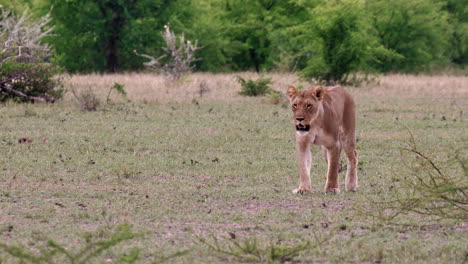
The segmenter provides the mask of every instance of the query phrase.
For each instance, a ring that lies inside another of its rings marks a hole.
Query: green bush
[[[3,102],[8,100],[12,100],[18,102],[43,101],[52,102],[63,97],[64,91],[62,79],[55,76],[59,73],[59,69],[55,66],[49,63],[37,63],[33,62],[23,63],[10,60],[10,61],[3,63],[0,69],[0,101]]]
[[[241,90],[239,93],[240,95],[249,96],[262,96],[272,92],[273,91],[271,87],[268,85],[272,84],[271,78],[266,78],[260,77],[256,80],[249,79],[247,80],[237,75],[236,80],[241,86]]]

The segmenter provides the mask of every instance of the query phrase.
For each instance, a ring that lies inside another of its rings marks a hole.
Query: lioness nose
[[[297,121],[302,121],[306,118],[301,117],[300,118],[296,118]]]

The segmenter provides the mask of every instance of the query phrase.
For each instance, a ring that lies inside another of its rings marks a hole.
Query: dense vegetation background
[[[418,72],[454,66],[465,67],[468,61],[468,7],[465,0],[308,0],[133,0],[0,0],[0,4],[19,13],[27,9],[39,18],[50,12],[55,35],[46,39],[55,51],[54,62],[70,72],[119,71],[137,70],[143,67],[144,58],[135,55],[134,50],[156,56],[161,54],[164,43],[160,33],[167,24],[178,34],[184,33],[188,40],[198,40],[202,48],[198,53],[197,70],[214,72],[247,70],[264,71],[278,70],[283,71],[301,70],[303,75],[327,79],[339,79],[349,71],[406,72]]]

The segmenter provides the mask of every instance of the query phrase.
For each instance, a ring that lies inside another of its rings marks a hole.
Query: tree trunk
[[[256,51],[253,49],[249,49],[249,53],[255,68],[256,72],[260,72],[260,65],[257,55]]]
[[[105,51],[106,61],[106,65],[107,71],[111,73],[115,73],[118,65],[117,48],[117,43],[118,36],[110,36],[107,42],[107,45]]]
[[[105,31],[108,35],[107,36],[105,51],[106,63],[106,71],[113,73],[118,69],[118,56],[117,43],[121,36],[123,26],[124,26],[127,20],[124,16],[123,11],[126,8],[118,5],[118,4],[111,2],[100,2],[99,8],[103,17],[106,21],[105,24]],[[133,5],[134,1],[131,2]]]

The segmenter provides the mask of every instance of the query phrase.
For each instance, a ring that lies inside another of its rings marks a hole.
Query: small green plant
[[[96,111],[99,106],[100,106],[101,102],[101,101],[93,91],[90,87],[86,90],[82,91],[78,93],[73,89],[71,89],[73,95],[75,99],[75,102],[78,104],[82,111]]]
[[[46,246],[40,249],[38,254],[32,252],[24,246],[13,246],[2,243],[0,243],[0,250],[6,253],[13,258],[19,260],[19,263],[60,263],[83,264],[88,263],[93,259],[98,257],[111,248],[125,241],[131,240],[142,235],[140,235],[132,232],[129,225],[118,225],[115,232],[108,234],[106,239],[98,240],[99,239],[91,234],[85,236],[85,243],[83,247],[77,251],[71,251],[64,246],[53,240],[48,240]],[[138,254],[139,250],[131,249],[133,250],[122,259],[127,261],[122,263],[134,263],[138,258]]]
[[[125,85],[120,83],[115,82],[110,88],[107,96],[106,103],[108,104],[110,100],[110,95],[112,91],[113,90],[114,90],[119,94],[124,97],[128,96],[127,95],[125,88]]]
[[[271,87],[268,85],[272,84],[271,78],[266,78],[260,77],[256,80],[249,79],[247,80],[239,76],[236,77],[236,82],[238,82],[241,86],[241,90],[239,93],[240,95],[249,96],[262,96],[272,92],[273,91]]]
[[[8,261],[10,257],[19,261],[16,263],[24,263],[41,264],[45,263],[52,264],[58,263],[81,264],[94,263],[95,259],[100,263],[105,263],[99,257],[118,245],[142,237],[142,234],[134,233],[131,226],[127,224],[121,224],[116,227],[114,231],[108,231],[107,228],[98,230],[93,233],[90,233],[84,236],[85,243],[79,250],[71,250],[57,242],[53,240],[48,240],[45,246],[32,251],[25,246],[11,246],[0,242],[0,253],[6,253],[7,259],[0,259],[1,264],[3,260]],[[117,257],[118,263],[131,264],[137,263],[140,256],[141,248],[131,248],[128,252],[124,252],[121,256]],[[169,255],[157,258],[151,262],[153,264],[165,262],[170,259],[184,255],[189,252],[186,250],[182,250]],[[32,253],[37,250],[40,253]]]
[[[271,242],[267,243],[260,241],[255,237],[251,237],[243,239],[237,239],[234,234],[231,236],[220,241],[214,236],[209,242],[206,238],[197,237],[198,241],[206,246],[211,250],[220,254],[230,256],[241,262],[270,263],[282,263],[288,261],[294,261],[295,257],[301,252],[312,247],[309,241],[289,245],[282,244],[278,242],[276,243]]]

